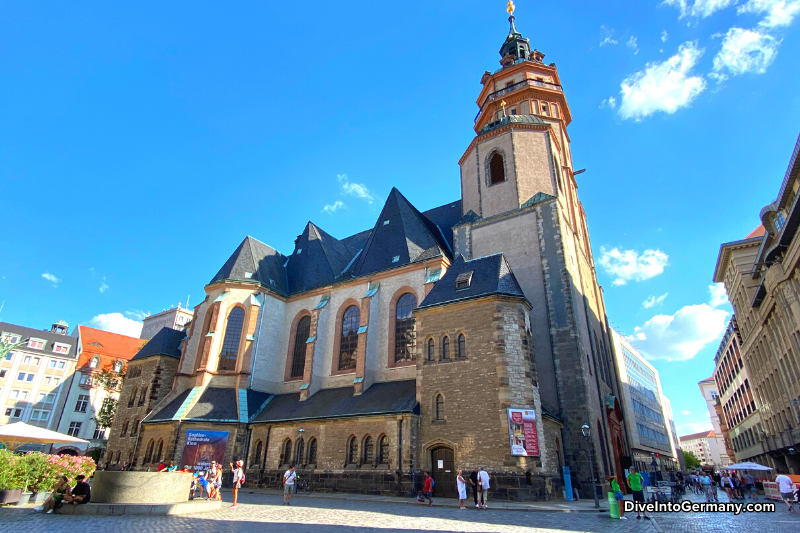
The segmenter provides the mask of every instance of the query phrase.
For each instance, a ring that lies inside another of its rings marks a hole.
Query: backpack
[[[434,480],[431,477],[431,488],[433,488],[435,484]]]

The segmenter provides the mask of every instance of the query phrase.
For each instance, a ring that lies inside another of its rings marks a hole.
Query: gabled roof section
[[[301,292],[333,283],[344,271],[358,252],[331,236],[315,225],[310,221],[296,243],[294,252],[285,264],[288,284],[288,290],[290,294]]]
[[[107,356],[113,359],[120,359],[126,361],[131,360],[143,346],[147,342],[141,339],[120,334],[79,325],[78,333],[81,351],[79,359],[79,367],[88,364],[92,356],[96,355]]]
[[[180,348],[181,341],[187,336],[185,332],[173,329],[168,327],[164,327],[149,341],[139,351],[131,360],[139,360],[154,356],[165,356],[180,359],[181,355]]]
[[[451,257],[450,246],[446,240],[443,231],[415,208],[396,188],[392,188],[378,220],[369,237],[356,263],[349,272],[354,276],[360,276],[382,271],[438,256]]]
[[[242,242],[210,282],[211,283],[228,280],[239,281],[256,281],[268,288],[282,295],[288,294],[285,270],[283,266],[287,258],[266,244],[248,236]]]
[[[440,229],[451,250],[454,250],[453,235],[452,228],[456,226],[461,216],[462,206],[461,199],[426,211],[425,210],[422,214]]]
[[[493,295],[499,295],[519,297],[524,299],[525,297],[506,260],[502,254],[493,255],[467,261],[460,254],[443,277],[439,280],[419,306],[420,309]],[[469,277],[469,285],[465,288],[457,288],[456,281]]]
[[[524,203],[522,204],[521,208],[529,207],[543,201],[554,199],[555,197],[546,193],[542,192],[538,192]]]

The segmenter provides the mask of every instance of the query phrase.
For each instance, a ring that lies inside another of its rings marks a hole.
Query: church
[[[392,495],[415,494],[425,470],[434,476],[436,496],[455,496],[455,472],[483,465],[493,478],[490,498],[516,500],[562,499],[567,466],[572,480],[590,498],[592,480],[621,472],[630,456],[619,399],[620,387],[601,290],[597,280],[584,210],[578,197],[567,128],[572,118],[557,69],[516,30],[513,4],[509,2],[509,32],[500,50],[500,69],[482,74],[474,138],[460,158],[460,200],[421,212],[393,187],[373,228],[339,240],[309,221],[288,257],[248,235],[209,282],[185,337],[165,328],[157,338],[173,339],[169,351],[149,344],[128,365],[137,379],[125,381],[106,454],[106,463],[144,469],[165,460],[203,470],[212,461],[244,460],[248,486],[276,488],[286,466],[292,463],[315,490]]]

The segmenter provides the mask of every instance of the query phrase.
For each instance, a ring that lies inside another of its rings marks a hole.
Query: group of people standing
[[[488,494],[490,487],[490,476],[482,466],[475,466],[468,476],[464,478],[464,474],[462,470],[457,470],[456,483],[456,487],[458,495],[460,509],[466,509],[465,502],[468,498],[468,490],[472,492],[475,508],[488,509]],[[433,494],[434,481],[429,472],[425,471],[422,491],[418,493],[418,500],[422,502],[427,500],[430,507],[433,502],[432,498]]]
[[[222,465],[212,461],[209,469],[205,472],[200,471],[194,473],[191,489],[190,499],[195,499],[197,489],[201,488],[201,498],[203,493],[207,493],[207,499],[221,500],[221,493],[223,469]],[[229,507],[234,508],[238,507],[238,489],[244,485],[245,479],[243,468],[243,462],[239,460],[234,468],[234,463],[229,463],[233,478],[233,504]]]
[[[702,471],[693,471],[684,477],[687,489],[692,491],[696,494],[701,494],[705,495],[708,502],[719,502],[718,498],[717,489],[722,487],[731,502],[734,499],[745,499],[750,498],[754,500],[758,500],[758,493],[753,476],[748,473],[741,475],[735,472],[730,473],[723,471],[722,473],[712,474]]]

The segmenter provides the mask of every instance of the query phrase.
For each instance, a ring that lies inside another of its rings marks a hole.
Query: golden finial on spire
[[[509,14],[513,16],[513,13],[515,9],[515,6],[512,0],[509,0],[507,5],[507,9],[506,9]]]

